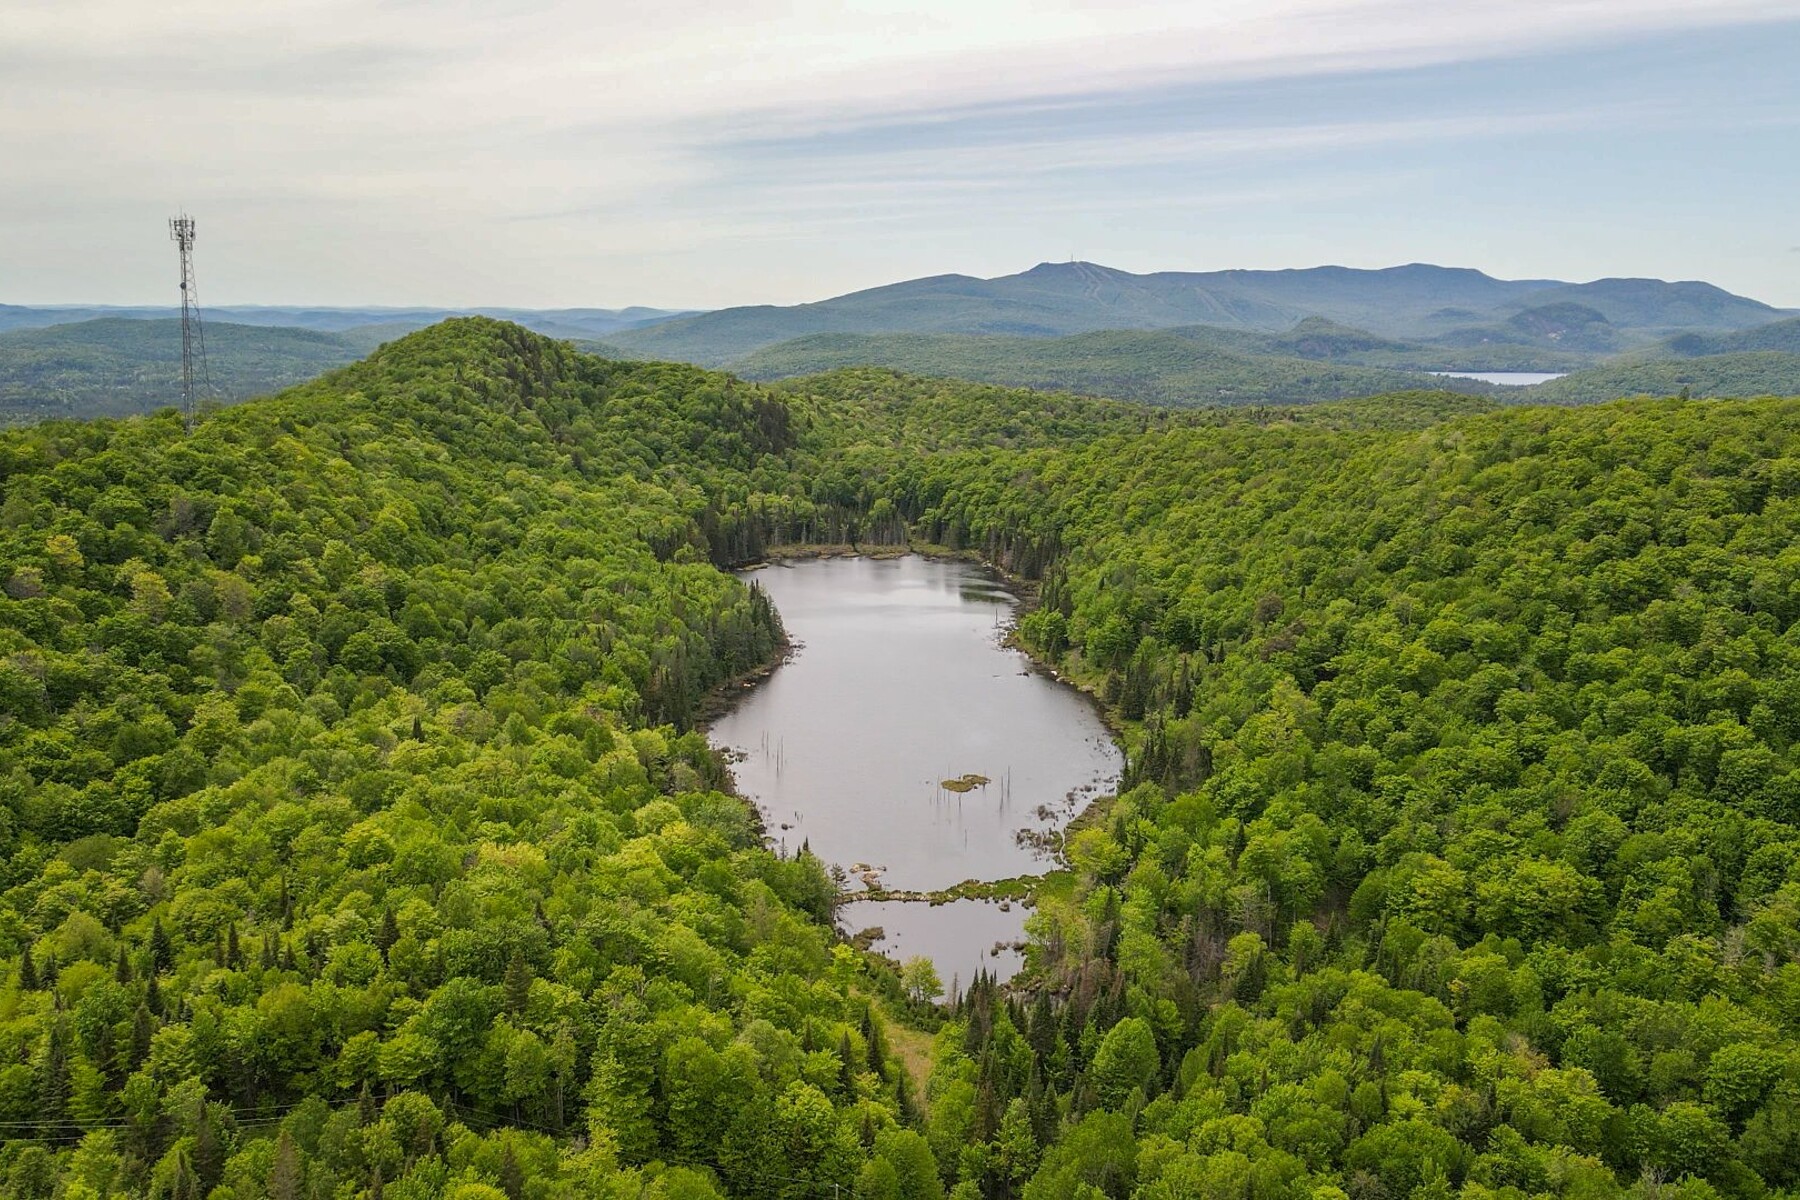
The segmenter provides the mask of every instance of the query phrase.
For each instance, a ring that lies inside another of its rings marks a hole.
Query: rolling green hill
[[[1633,359],[1577,371],[1565,377],[1518,391],[1523,401],[1568,404],[1594,403],[1627,396],[1688,394],[1700,397],[1749,397],[1800,393],[1800,353],[1773,351],[1747,351],[1673,359]]]
[[[872,365],[909,373],[1111,397],[1169,406],[1308,403],[1426,386],[1430,382],[1420,373],[1364,367],[1258,351],[1265,347],[1249,336],[1202,330],[1100,332],[1052,339],[942,335],[880,335],[821,334],[766,348],[730,365],[733,372],[758,380],[817,373],[842,367]],[[1484,385],[1454,380],[1454,390],[1483,393]],[[1244,349],[1223,348],[1235,341]]]
[[[1724,334],[1685,334],[1672,338],[1657,348],[1662,353],[1687,357],[1758,351],[1777,351],[1800,354],[1800,318],[1792,318]]]
[[[63,416],[86,417],[144,412],[181,402],[181,339],[179,321],[106,318],[40,328],[0,332],[0,421],[21,421]],[[214,401],[228,403],[286,388],[361,357],[382,341],[406,331],[389,326],[333,332],[208,322],[204,327],[211,386],[206,395]]]

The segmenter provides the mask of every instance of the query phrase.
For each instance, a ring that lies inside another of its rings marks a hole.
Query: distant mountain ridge
[[[1347,362],[1363,354],[1401,353],[1406,348],[1321,321],[1305,323],[1287,337],[1200,326],[1166,330],[1107,330],[1046,339],[1004,335],[910,334],[813,334],[761,349],[729,364],[733,373],[760,380],[809,375],[851,367],[873,366],[907,373],[1178,406],[1309,403],[1430,387],[1479,394],[1491,392],[1490,386],[1466,380],[1433,379],[1420,371]]]
[[[1300,403],[1429,387],[1495,395],[1511,402],[1578,402],[1644,392],[1744,395],[1800,392],[1800,317],[1702,282],[1505,280],[1471,269],[1417,264],[1374,270],[1340,267],[1135,274],[1088,262],[1047,263],[993,280],[953,273],[903,281],[809,304],[741,307],[696,314],[644,308],[478,309],[612,358],[678,360],[768,380],[861,366],[1177,406]],[[0,422],[139,411],[172,403],[178,392],[180,335],[169,308],[0,306]],[[224,306],[205,310],[215,396],[225,402],[265,393],[353,360],[375,345],[467,309]],[[1566,380],[1530,390],[1435,378],[1426,372],[1574,372]]]
[[[947,274],[906,281],[797,306],[748,306],[676,318],[606,335],[614,344],[637,355],[720,366],[792,338],[825,333],[932,333],[1053,337],[1106,330],[1173,328],[1200,325],[1279,333],[1314,317],[1390,338],[1451,340],[1451,344],[1520,340],[1508,323],[1528,310],[1579,306],[1612,328],[1602,339],[1608,347],[1641,344],[1682,332],[1727,332],[1779,320],[1783,311],[1705,283],[1615,278],[1576,284],[1557,280],[1500,280],[1473,269],[1415,264],[1372,271],[1334,266],[1276,271],[1160,272],[1140,275],[1091,263],[1041,263],[1022,273],[989,279]]]
[[[423,328],[454,316],[481,315],[514,322],[554,338],[595,338],[690,314],[689,310],[665,310],[635,306],[622,309],[570,308],[563,309],[394,307],[254,306],[206,306],[203,319],[241,325],[279,327],[338,332],[369,326],[389,327],[397,333]],[[166,306],[27,306],[0,304],[0,330],[43,328],[98,319],[159,320],[179,316],[179,309]]]

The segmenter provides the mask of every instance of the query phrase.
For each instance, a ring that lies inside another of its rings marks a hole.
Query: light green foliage
[[[1800,1185],[1800,648],[1800,401],[1658,402],[1462,415],[1440,396],[1200,416],[853,371],[772,391],[684,368],[604,363],[490,321],[434,328],[320,384],[208,418],[190,439],[168,418],[39,427],[0,438],[0,1047],[0,1114],[20,1136],[0,1146],[7,1195],[598,1196],[1162,1197],[1766,1197]],[[780,635],[768,602],[718,570],[777,543],[908,537],[979,552],[1041,585],[1021,638],[1107,702],[1131,750],[1126,785],[1069,837],[1069,871],[1038,890],[1028,973],[1011,991],[977,976],[940,1030],[923,1112],[900,1088],[869,993],[937,995],[923,971],[872,976],[828,932],[833,887],[817,859],[771,855],[694,727],[714,686],[770,660]]]
[[[1095,1112],[1131,1115],[1141,1195],[1452,1195],[1459,1189],[1621,1197],[1647,1172],[1698,1194],[1747,1195],[1794,1184],[1800,944],[1790,931],[1800,908],[1800,641],[1800,401],[1632,402],[1589,411],[1524,410],[1449,420],[1423,429],[1226,423],[899,466],[902,512],[927,539],[972,546],[1041,577],[1041,606],[1020,637],[1108,701],[1133,749],[1125,794],[1067,841],[1072,890],[1044,890],[1033,918],[1036,1006],[1003,1005],[1037,1051],[1030,1072],[1007,1072],[976,1045],[937,1068],[976,1096],[968,1135],[988,1140],[1015,1097],[1043,1112],[1051,1138],[1026,1194],[1073,1195],[1082,1183],[1062,1149]],[[973,995],[962,1016],[973,1031],[1002,1027]],[[1125,1045],[1148,1046],[1149,1071],[1119,1069]]]
[[[1092,1070],[1101,1103],[1110,1107],[1120,1106],[1134,1091],[1146,1089],[1160,1064],[1158,1050],[1149,1024],[1141,1018],[1131,1017],[1121,1021],[1106,1033],[1095,1055]]]
[[[759,462],[794,448],[785,405],[689,369],[609,366],[495,322],[466,320],[403,340],[329,382],[208,417],[190,439],[170,417],[81,425],[47,423],[0,439],[0,694],[1,945],[8,956],[1,1035],[18,1070],[0,1080],[6,1122],[44,1122],[59,1159],[19,1141],[0,1150],[8,1194],[36,1195],[41,1178],[138,1195],[357,1195],[377,1185],[405,1196],[510,1196],[524,1176],[573,1196],[624,1185],[665,1155],[687,1165],[643,1179],[653,1195],[757,1194],[776,1175],[849,1186],[863,1158],[849,1129],[891,1127],[897,1101],[860,1049],[865,1007],[831,976],[820,864],[770,855],[691,722],[711,687],[768,661],[781,636],[768,602],[710,565],[750,548],[717,514],[752,493]],[[801,1081],[794,1064],[842,1042],[856,1059]],[[303,1102],[320,1106],[304,1128],[276,1120]],[[543,1144],[480,1135],[510,1124]]]
[[[932,961],[924,956],[913,956],[903,964],[901,979],[902,986],[914,1003],[934,1001],[942,994],[943,985]]]

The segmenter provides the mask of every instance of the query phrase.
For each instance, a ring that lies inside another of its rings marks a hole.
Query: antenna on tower
[[[191,434],[194,423],[196,386],[196,358],[203,377],[210,378],[206,365],[204,344],[192,258],[195,235],[195,220],[184,213],[169,221],[171,239],[178,245],[181,275],[182,389],[182,410],[185,430]]]

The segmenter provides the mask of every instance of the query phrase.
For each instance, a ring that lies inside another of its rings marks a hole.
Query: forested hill
[[[1219,331],[1198,329],[1182,331],[1113,331],[1056,338],[825,334],[768,347],[729,365],[733,372],[754,379],[776,379],[847,367],[877,365],[911,373],[1049,390],[1061,390],[1173,407],[1320,402],[1418,388],[1428,381],[1423,372],[1317,360],[1279,351],[1271,337],[1219,336]],[[1477,395],[1493,389],[1471,380],[1444,380],[1440,384]]]
[[[1010,1009],[984,994],[966,1005],[964,1046],[939,1066],[939,1089],[1000,1129],[1052,1091],[1089,1113],[1044,1154],[1025,1196],[1074,1196],[1083,1180],[1113,1194],[1418,1196],[1759,1195],[1800,1182],[1800,778],[1793,746],[1800,729],[1800,400],[1741,403],[1631,402],[1577,411],[1511,410],[1404,433],[1224,427],[989,461],[909,466],[896,485],[921,533],[999,547],[1062,546],[1024,639],[1139,724],[1131,790],[1068,847],[1078,884],[1068,896],[1043,896],[1033,926],[1039,994],[1073,1000]]]
[[[1800,353],[1767,350],[1744,351],[1677,358],[1634,358],[1584,370],[1520,390],[1530,403],[1582,404],[1599,402],[1629,395],[1689,395],[1707,398],[1743,398],[1786,393],[1800,385]]]
[[[77,425],[55,422],[1,437],[0,729],[5,901],[0,1132],[5,1195],[411,1196],[521,1194],[694,1196],[708,1189],[684,1168],[627,1170],[649,1160],[701,1162],[735,1195],[817,1194],[807,1181],[847,1179],[877,1157],[905,1176],[928,1153],[906,1116],[867,996],[850,993],[855,960],[829,944],[829,883],[814,860],[776,860],[697,735],[680,732],[706,688],[767,661],[781,633],[770,607],[695,550],[707,488],[736,481],[792,442],[785,405],[691,368],[613,367],[505,325],[465,320],[412,336],[313,386],[209,416],[188,439],[173,415]]]
[[[1800,549],[1800,401],[1670,401],[1471,413],[1458,397],[1193,415],[857,370],[771,389],[690,368],[600,361],[496,321],[441,324],[303,388],[208,416],[189,437],[172,414],[0,434],[0,1191],[15,1197],[502,1197],[1265,1198],[1766,1197],[1800,1185]],[[1069,838],[1069,870],[1039,890],[1027,973],[1009,994],[981,982],[943,1015],[909,1008],[888,975],[829,934],[832,885],[816,860],[773,856],[691,724],[711,687],[770,660],[781,632],[767,601],[719,570],[776,542],[905,537],[984,552],[1041,584],[1021,638],[1104,699],[1128,733],[1132,786]],[[901,1062],[941,1020],[927,1086],[908,1091]]]
[[[181,333],[178,321],[107,318],[47,327],[0,331],[0,425],[56,417],[119,416],[179,403],[182,389]],[[209,403],[230,403],[304,382],[327,370],[353,362],[402,329],[368,327],[333,332],[213,322],[205,326],[206,368],[198,386]]]

